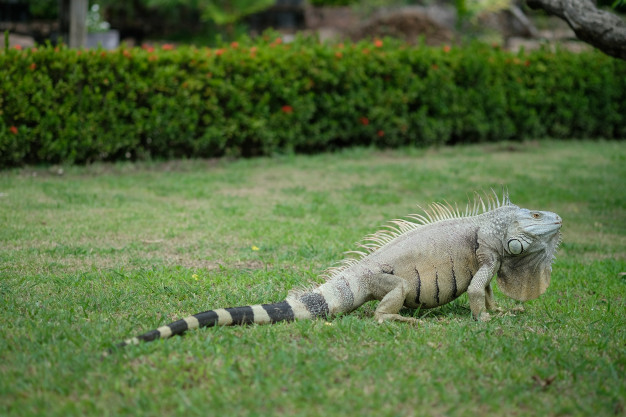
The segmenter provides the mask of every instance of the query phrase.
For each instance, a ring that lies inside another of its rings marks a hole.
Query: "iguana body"
[[[120,343],[118,347],[180,334],[189,329],[219,325],[263,324],[300,319],[309,319],[350,312],[370,300],[380,300],[375,312],[377,321],[394,320],[413,322],[417,319],[397,314],[402,307],[417,308],[432,308],[448,303],[467,291],[472,314],[475,319],[484,320],[490,317],[486,311],[495,308],[490,282],[496,272],[500,289],[508,296],[522,301],[538,297],[549,285],[552,261],[560,239],[561,218],[553,212],[531,211],[511,204],[505,192],[501,202],[495,197],[487,196],[487,207],[480,196],[463,213],[449,205],[433,204],[421,215],[410,216],[411,221],[399,220],[392,222],[393,226],[365,238],[355,259],[347,259],[341,266],[329,269],[326,282],[311,290],[291,293],[284,301],[277,303],[211,310],[190,316]]]

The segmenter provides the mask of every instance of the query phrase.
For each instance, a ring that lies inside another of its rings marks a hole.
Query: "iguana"
[[[467,291],[472,315],[476,320],[489,320],[488,310],[496,308],[490,282],[495,273],[499,287],[506,296],[522,301],[537,298],[549,285],[554,254],[560,242],[561,219],[556,213],[521,208],[511,203],[507,192],[504,190],[501,202],[495,192],[483,198],[477,194],[463,212],[449,204],[433,203],[420,214],[407,216],[408,220],[394,220],[384,229],[368,236],[359,244],[360,250],[337,266],[329,269],[325,274],[326,282],[310,290],[292,291],[285,300],[277,303],[217,309],[198,313],[119,343],[117,347],[165,338],[182,333],[189,329],[222,325],[262,324],[322,317],[351,312],[370,300],[380,300],[374,314],[377,321],[395,320],[413,323],[418,319],[398,314],[401,308],[433,308],[450,302]]]

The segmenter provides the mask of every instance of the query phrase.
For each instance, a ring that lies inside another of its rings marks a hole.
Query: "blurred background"
[[[514,51],[523,46],[527,51],[547,42],[559,42],[569,49],[576,50],[589,47],[578,40],[566,23],[541,11],[530,10],[523,1],[499,0],[231,0],[94,0],[0,0],[0,30],[10,32],[10,46],[28,47],[44,42],[72,44],[70,31],[72,19],[86,22],[86,37],[79,39],[77,46],[114,48],[123,43],[129,47],[154,43],[182,43],[200,46],[214,46],[221,41],[231,41],[245,35],[257,36],[269,28],[279,31],[287,43],[297,32],[312,35],[324,41],[392,36],[414,44],[422,38],[427,45],[446,44],[476,39],[491,43],[496,43]],[[614,6],[613,0],[600,0],[596,3],[599,8]],[[625,6],[618,6],[614,11],[625,12]]]

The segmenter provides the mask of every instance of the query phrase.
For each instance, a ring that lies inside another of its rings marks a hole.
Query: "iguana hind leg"
[[[370,285],[370,290],[374,297],[381,300],[375,311],[375,317],[379,323],[387,320],[400,321],[412,323],[418,323],[417,319],[410,317],[406,317],[398,314],[400,310],[404,305],[409,289],[407,281],[397,276],[390,274],[381,273],[373,276]]]

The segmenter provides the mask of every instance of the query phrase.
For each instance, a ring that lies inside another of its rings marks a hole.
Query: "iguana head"
[[[560,229],[562,225],[562,218],[555,213],[544,211],[536,211],[518,208],[508,228],[503,241],[504,252],[500,268],[497,274],[497,282],[500,289],[509,297],[522,301],[537,298],[546,290],[550,283],[551,267],[556,249],[560,241]]]

